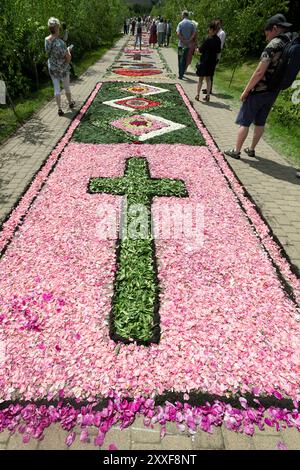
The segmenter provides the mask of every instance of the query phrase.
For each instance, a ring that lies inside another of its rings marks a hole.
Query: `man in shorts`
[[[241,150],[248,135],[250,124],[254,124],[254,132],[252,142],[250,147],[243,150],[251,157],[255,157],[255,149],[264,132],[265,124],[270,111],[280,91],[268,91],[268,85],[269,81],[277,66],[283,50],[292,33],[288,32],[292,24],[288,23],[284,15],[277,14],[269,18],[265,26],[265,31],[266,39],[268,44],[262,53],[259,63],[243,92],[240,99],[243,103],[237,116],[236,123],[240,126],[237,137],[235,148],[225,151],[224,154],[236,159],[240,159]]]

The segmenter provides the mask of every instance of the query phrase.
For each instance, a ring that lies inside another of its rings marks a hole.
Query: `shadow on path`
[[[230,105],[224,104],[226,103],[212,102],[213,101],[208,102],[201,100],[200,99],[200,103],[204,104],[203,105],[215,108],[224,109],[228,109],[226,110],[231,111],[231,109]]]
[[[296,177],[296,168],[291,166],[283,165],[275,161],[270,160],[265,158],[258,155],[256,159],[248,159],[242,160],[256,170],[273,177],[273,178],[291,183],[300,186],[300,179]]]
[[[33,117],[24,124],[17,132],[17,135],[23,138],[23,142],[32,144],[36,145],[37,144],[41,144],[48,140],[51,135],[51,130],[50,132],[49,127],[43,124],[42,120],[36,117]]]

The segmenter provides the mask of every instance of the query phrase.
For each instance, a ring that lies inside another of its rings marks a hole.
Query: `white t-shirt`
[[[163,22],[159,22],[157,26],[157,33],[162,33],[166,31],[165,23]]]

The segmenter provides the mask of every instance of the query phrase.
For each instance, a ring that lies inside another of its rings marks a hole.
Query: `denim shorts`
[[[249,127],[253,123],[257,126],[264,126],[266,122],[269,113],[278,95],[278,92],[267,92],[269,91],[255,94],[249,94],[245,102],[243,102],[235,123],[245,127]]]

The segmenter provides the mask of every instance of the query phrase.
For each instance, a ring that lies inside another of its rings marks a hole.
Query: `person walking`
[[[150,28],[149,43],[149,45],[153,44],[153,49],[157,41],[157,27],[155,21],[154,19]]]
[[[209,26],[208,36],[204,42],[199,49],[201,56],[200,62],[198,63],[196,68],[196,72],[199,78],[197,88],[197,94],[195,98],[198,102],[204,78],[205,76],[207,87],[207,93],[203,101],[210,101],[211,83],[212,78],[214,74],[217,61],[217,57],[221,50],[221,41],[217,34],[218,25],[216,21],[212,21]]]
[[[159,47],[163,46],[164,42],[165,24],[163,18],[160,18],[159,22],[157,26],[157,31],[158,43],[158,47]]]
[[[136,24],[136,34],[135,45],[134,47],[136,48],[139,42],[139,47],[141,51],[142,45],[142,21],[140,17],[139,17]]]
[[[75,107],[75,102],[72,100],[70,88],[70,68],[69,64],[71,60],[70,48],[67,48],[65,42],[59,37],[60,21],[52,16],[48,21],[48,26],[51,34],[45,38],[45,50],[48,57],[48,65],[49,73],[53,83],[55,97],[58,108],[58,115],[63,117],[64,113],[61,108],[61,98],[60,81],[62,81],[68,102],[71,109]]]
[[[172,33],[172,24],[170,20],[167,21],[166,39],[166,46],[169,47],[171,35]]]
[[[217,34],[221,41],[221,51],[222,51],[223,48],[225,43],[226,35],[225,31],[222,28],[222,23],[223,23],[221,19],[216,19],[215,21],[217,22],[218,26]],[[217,55],[217,66],[220,61],[221,57],[221,52]],[[211,77],[211,95],[213,91],[213,77]],[[207,90],[205,89],[202,91],[204,95],[205,94],[207,93]]]
[[[242,104],[235,123],[240,126],[237,136],[235,147],[224,152],[226,155],[236,159],[240,159],[241,150],[248,135],[250,125],[254,123],[254,132],[252,142],[250,147],[243,150],[251,157],[256,157],[255,149],[264,132],[266,120],[280,92],[280,84],[278,89],[273,90],[272,83],[279,65],[281,56],[286,45],[299,37],[297,33],[288,32],[293,25],[288,23],[284,15],[280,14],[276,14],[267,20],[265,27],[265,33],[267,44],[261,55],[260,61],[255,71],[246,86],[240,98]],[[298,70],[294,70],[296,75]]]
[[[186,69],[186,62],[189,51],[190,44],[194,37],[196,33],[195,26],[192,21],[189,20],[189,15],[188,11],[182,11],[182,20],[177,26],[176,31],[178,38],[178,59],[179,79],[183,79],[184,74]]]
[[[131,22],[131,32],[134,37],[135,33],[136,22],[134,17]]]

